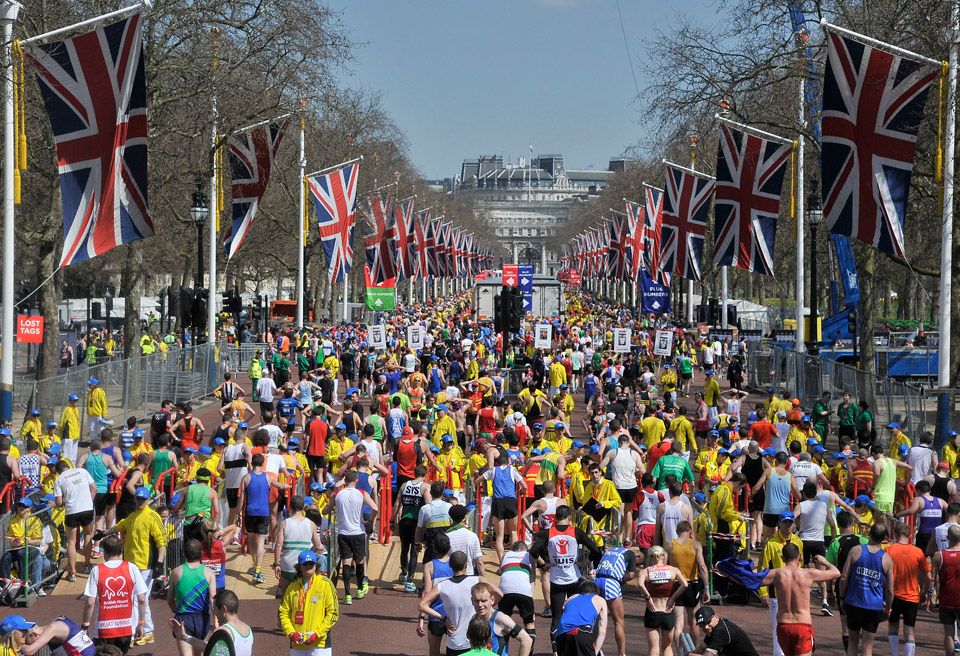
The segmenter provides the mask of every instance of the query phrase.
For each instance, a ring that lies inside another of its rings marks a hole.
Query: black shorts
[[[945,608],[941,606],[939,610],[939,621],[943,624],[951,626],[960,621],[960,608]]]
[[[94,510],[80,512],[66,515],[64,519],[65,526],[69,528],[86,527],[90,525],[94,522]]]
[[[894,597],[891,607],[889,618],[889,622],[893,623],[902,620],[905,625],[911,627],[915,626],[919,607],[919,602],[911,602],[900,598]]]
[[[845,603],[844,607],[848,628],[852,631],[865,631],[871,633],[876,633],[879,626],[884,620],[884,615],[882,610],[872,610],[862,608]]]
[[[915,546],[919,548],[925,552],[930,540],[932,533],[923,532],[925,533],[917,532],[915,540]]]
[[[675,628],[676,624],[676,618],[673,612],[658,612],[647,609],[644,614],[644,626],[648,629],[660,629],[669,631]]]
[[[617,492],[620,496],[621,500],[624,504],[632,504],[637,494],[638,488],[634,487],[635,488],[624,489],[616,488]]]
[[[174,618],[181,622],[187,635],[203,640],[205,639],[209,630],[209,613],[177,613]]]
[[[325,456],[308,455],[308,453],[307,457],[308,463],[311,470],[315,470],[324,469],[327,467],[327,462]]]
[[[104,516],[108,506],[112,506],[113,504],[108,503],[110,498],[116,498],[111,493],[97,493],[94,498],[94,509],[97,516]]]
[[[534,602],[533,597],[517,593],[506,593],[501,599],[498,605],[498,610],[510,617],[515,612],[520,616],[524,624],[533,624],[535,620]]]
[[[366,556],[368,540],[366,533],[359,535],[337,535],[337,542],[340,552],[340,559],[351,559],[359,561],[363,560]]]
[[[680,376],[681,380],[686,381],[688,381],[692,379],[692,373],[681,373]]]
[[[447,630],[445,621],[432,619],[427,622],[427,627],[430,634],[437,637],[441,637],[445,635]]]
[[[824,542],[815,540],[809,541],[805,540],[802,541],[803,549],[803,565],[807,567],[815,555],[826,556],[826,548]]]
[[[493,518],[504,520],[512,519],[516,518],[518,514],[517,501],[516,497],[506,497],[504,498],[496,498],[492,499],[491,514]]]
[[[132,636],[126,636],[128,637],[106,638],[108,639],[97,638],[93,639],[94,644],[98,646],[105,645],[111,645],[117,647],[125,655],[130,649],[132,641]]]
[[[239,488],[226,488],[226,497],[229,509],[233,509],[237,508],[239,501]]]
[[[687,587],[676,602],[677,606],[689,608],[696,608],[701,603],[701,596],[703,589],[703,583],[699,580],[689,580]]]
[[[246,515],[244,519],[244,526],[245,530],[248,534],[267,535],[269,531],[270,521],[270,516],[254,516]]]
[[[417,518],[405,518],[398,521],[398,535],[402,542],[409,543],[414,542],[417,525]]]
[[[259,403],[261,415],[268,411],[272,413],[274,410],[274,405],[273,401],[266,402],[261,400]]]
[[[762,520],[763,526],[770,528],[777,528],[779,521],[779,514],[767,513],[762,513]]]

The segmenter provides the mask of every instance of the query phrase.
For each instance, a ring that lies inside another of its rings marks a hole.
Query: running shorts
[[[784,656],[795,656],[815,651],[815,644],[813,627],[809,624],[783,623],[778,623],[776,631],[777,640],[783,652]]]

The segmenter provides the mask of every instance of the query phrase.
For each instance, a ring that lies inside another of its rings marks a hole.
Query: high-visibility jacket
[[[328,648],[330,631],[339,619],[339,606],[332,582],[324,575],[314,575],[309,584],[305,587],[300,577],[288,586],[278,609],[278,617],[280,628],[288,638],[294,633],[298,633],[305,638],[311,638],[313,633],[317,638],[309,643],[290,643],[290,649],[308,651],[317,648]]]

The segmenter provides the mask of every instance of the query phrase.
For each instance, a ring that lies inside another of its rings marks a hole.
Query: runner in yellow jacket
[[[319,557],[312,550],[304,550],[299,554],[297,566],[299,578],[288,586],[278,609],[278,618],[280,629],[289,640],[291,650],[310,651],[316,649],[326,649],[330,647],[330,632],[339,619],[339,604],[332,582],[324,575],[317,573]]]

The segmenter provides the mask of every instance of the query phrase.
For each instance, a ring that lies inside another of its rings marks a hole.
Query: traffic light
[[[258,322],[261,318],[263,313],[263,295],[258,294],[254,297],[253,304],[253,319]]]
[[[238,291],[234,289],[229,308],[231,313],[235,315],[239,315],[243,308],[242,299]]]
[[[166,304],[168,293],[168,289],[165,287],[160,289],[155,307],[155,312],[162,317],[166,314]]]
[[[207,302],[208,290],[204,289],[197,289],[193,299],[192,307],[193,323],[201,327],[205,322],[207,314]]]
[[[508,328],[513,332],[518,333],[521,327],[521,323],[525,315],[522,291],[517,286],[510,289],[509,297],[511,302],[510,305]]]
[[[222,294],[222,298],[221,307],[225,312],[232,312],[233,292],[229,291]]]
[[[179,316],[181,323],[181,328],[193,325],[193,320],[195,307],[195,293],[193,289],[189,287],[181,287],[179,297]]]
[[[507,298],[506,293],[502,294],[496,294],[494,297],[494,329],[496,333],[500,333],[504,332],[504,314],[502,304],[503,304],[503,300]]]
[[[851,336],[857,336],[857,314],[855,309],[848,310],[847,321],[847,327],[849,332]]]

